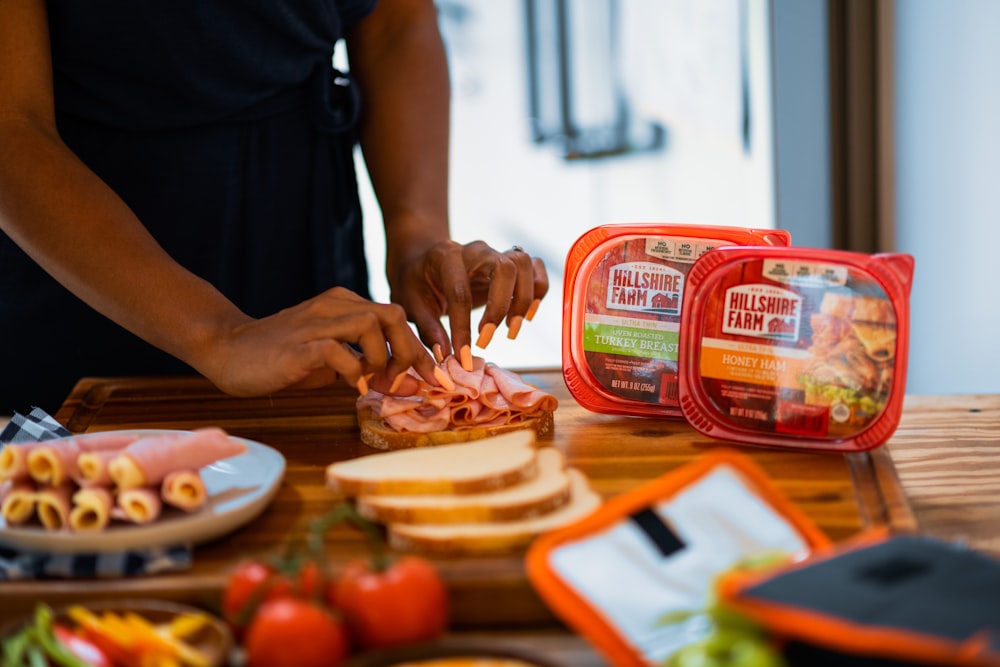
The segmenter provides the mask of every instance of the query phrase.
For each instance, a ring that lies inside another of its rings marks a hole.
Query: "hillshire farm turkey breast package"
[[[582,406],[596,412],[642,416],[682,418],[678,399],[678,341],[681,325],[681,307],[688,273],[699,258],[716,247],[738,245],[789,245],[790,237],[786,231],[648,223],[603,225],[583,234],[569,250],[565,271],[563,333],[563,374],[569,391]]]

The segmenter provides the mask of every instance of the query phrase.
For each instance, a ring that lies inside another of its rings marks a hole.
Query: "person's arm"
[[[163,252],[126,205],[61,142],[55,124],[45,3],[40,0],[15,0],[0,4],[0,143],[5,158],[0,162],[0,224],[5,232],[43,268],[87,303],[159,347],[184,359],[198,359],[213,329],[226,321],[239,322],[242,315],[211,287],[180,268]],[[178,331],[176,313],[178,303],[188,310],[183,331]],[[165,285],[173,286],[168,294],[156,287]]]
[[[360,84],[362,99],[361,144],[368,172],[379,201],[386,232],[386,273],[394,298],[400,293],[405,270],[409,263],[436,245],[450,240],[448,209],[448,162],[450,119],[450,87],[446,56],[437,24],[436,9],[433,0],[380,0],[372,13],[358,24],[347,38],[351,71]]]
[[[328,383],[341,374],[353,381],[387,361],[386,338],[394,342],[393,351],[399,358],[389,374],[415,363],[427,369],[426,355],[407,327],[401,308],[385,305],[377,307],[343,290],[320,295],[315,301],[258,321],[246,316],[211,285],[183,268],[167,255],[123,201],[72,153],[59,138],[55,120],[48,27],[44,0],[4,0],[0,9],[0,228],[52,276],[95,309],[148,342],[181,359],[232,394],[262,394],[296,384],[309,386]],[[360,361],[343,342],[359,343],[368,358]]]
[[[473,342],[470,321],[472,308],[486,304],[476,333],[491,331],[506,318],[513,334],[535,301],[545,295],[548,285],[543,264],[519,249],[500,253],[479,241],[462,245],[450,239],[448,216],[448,170],[450,95],[447,62],[433,0],[380,0],[373,13],[358,24],[347,38],[350,66],[362,89],[361,145],[371,180],[382,210],[386,234],[386,273],[394,301],[404,306],[427,345],[458,353]],[[449,315],[451,339],[440,323],[441,315]]]

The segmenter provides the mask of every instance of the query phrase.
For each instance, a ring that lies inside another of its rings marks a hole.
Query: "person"
[[[435,359],[454,353],[468,359],[474,309],[484,307],[475,332],[482,347],[504,323],[511,338],[549,288],[543,263],[517,247],[500,252],[481,240],[463,244],[450,239],[448,217],[449,86],[446,57],[433,0],[212,0],[180,3],[167,0],[8,0],[0,4],[0,333],[5,380],[0,390],[0,415],[30,405],[56,410],[80,377],[200,373],[230,395],[252,396],[343,382],[386,390],[411,367],[433,383]],[[370,301],[354,157],[359,144],[384,220],[390,305]],[[334,69],[334,51],[343,39],[349,68]]]

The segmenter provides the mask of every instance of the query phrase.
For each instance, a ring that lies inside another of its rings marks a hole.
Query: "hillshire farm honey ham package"
[[[866,254],[805,248],[727,248],[720,248],[702,257],[690,271],[684,300],[680,345],[680,402],[684,416],[692,426],[711,437],[745,443],[839,451],[861,451],[883,444],[897,427],[904,397],[908,334],[908,301],[914,266],[913,257],[903,254]]]
[[[682,304],[689,270],[702,255],[719,246],[746,245],[788,246],[791,236],[783,230],[757,230],[742,228],[644,223],[604,225],[591,230],[578,239],[568,252],[564,290],[563,375],[570,392],[583,407],[597,412],[643,416],[682,418],[678,399],[678,351]]]

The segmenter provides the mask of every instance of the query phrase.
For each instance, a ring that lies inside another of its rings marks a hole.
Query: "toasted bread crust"
[[[466,442],[526,428],[534,430],[539,441],[554,432],[554,412],[544,412],[518,423],[495,426],[483,426],[426,433],[402,432],[386,427],[369,405],[358,409],[358,421],[360,428],[362,442],[371,447],[389,451],[408,448],[433,446]]]

